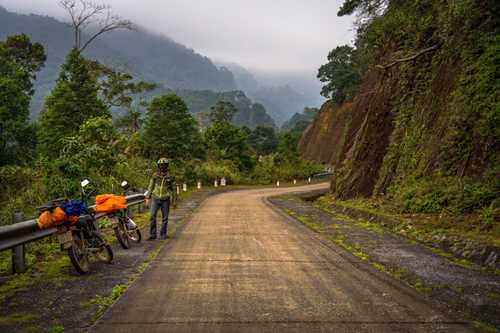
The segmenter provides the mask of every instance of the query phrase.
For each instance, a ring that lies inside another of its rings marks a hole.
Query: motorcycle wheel
[[[78,273],[83,275],[89,272],[89,266],[88,250],[87,252],[85,241],[81,239],[79,235],[74,234],[74,238],[72,246],[68,250],[68,255],[72,264]]]
[[[103,262],[108,264],[112,262],[113,258],[113,252],[111,246],[104,241],[104,240],[99,234],[95,233],[94,237],[99,240],[100,246],[100,251],[96,253],[95,254],[97,259]]]
[[[142,236],[140,230],[137,228],[133,230],[128,230],[128,235],[131,240],[137,243],[140,243],[142,238]]]
[[[114,229],[114,233],[122,248],[127,249],[131,248],[130,247],[130,243],[128,231],[126,229],[125,224],[120,221],[116,227]]]

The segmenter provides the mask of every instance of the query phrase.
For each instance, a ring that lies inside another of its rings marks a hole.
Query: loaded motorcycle
[[[78,217],[76,223],[66,222],[57,226],[57,236],[61,246],[61,250],[66,250],[72,264],[78,273],[83,274],[87,274],[90,270],[90,255],[105,263],[111,263],[113,259],[113,252],[111,248],[99,231],[97,227],[95,210],[87,205],[90,198],[95,192],[95,190],[86,192],[85,188],[91,183],[87,180],[81,181],[81,202],[76,202],[83,209],[83,214]],[[65,199],[57,199],[44,206],[37,208],[42,213],[48,210],[52,211],[64,203]]]
[[[131,242],[140,243],[142,238],[141,232],[137,226],[129,215],[128,209],[122,209],[116,212],[110,213],[107,216],[109,221],[110,221],[116,237],[123,249],[129,249],[131,246]],[[129,185],[127,181],[124,181],[120,184],[123,190],[123,194],[126,194],[128,189],[129,189]]]

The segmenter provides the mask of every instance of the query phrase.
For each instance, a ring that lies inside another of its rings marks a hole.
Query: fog
[[[337,45],[351,43],[354,35],[351,17],[337,17],[336,13],[343,0],[255,0],[251,1],[235,0],[213,0],[209,1],[191,0],[103,0],[111,5],[115,13],[134,22],[152,31],[163,34],[219,62],[238,63],[261,77],[274,77],[274,81],[279,81],[280,77],[303,77],[309,80],[314,80],[319,66],[325,62],[328,52]],[[10,10],[22,13],[32,13],[52,16],[62,19],[66,17],[57,0],[0,0],[0,4]]]

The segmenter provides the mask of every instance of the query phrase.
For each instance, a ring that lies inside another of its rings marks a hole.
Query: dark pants
[[[162,214],[162,223],[160,231],[160,236],[166,236],[167,234],[168,219],[170,204],[170,199],[162,200],[152,198],[150,213],[150,235],[152,238],[156,238],[157,234],[156,218],[158,210],[162,209],[161,210]]]

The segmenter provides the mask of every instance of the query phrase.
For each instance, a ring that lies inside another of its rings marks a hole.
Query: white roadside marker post
[[[176,189],[177,195],[180,195],[180,186],[178,185],[177,184]]]
[[[198,181],[197,184],[197,189],[200,190],[201,188],[201,181]]]
[[[276,184],[277,187],[280,187],[280,181],[277,181]]]
[[[311,177],[308,178],[308,183],[311,183]]]
[[[185,182],[183,185],[183,191],[186,192],[187,190],[187,185]]]
[[[217,178],[214,182],[214,187],[218,187],[218,183]]]
[[[294,179],[293,182],[294,185],[298,184],[297,183],[296,179]]]

